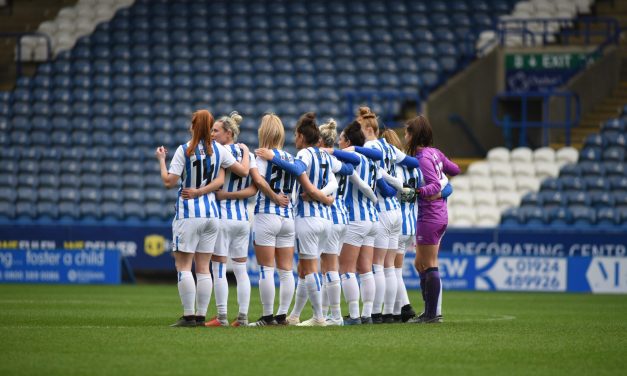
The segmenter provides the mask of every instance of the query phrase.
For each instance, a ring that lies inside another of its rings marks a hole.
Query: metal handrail
[[[417,113],[421,112],[421,98],[419,94],[415,94],[396,91],[347,91],[345,95],[347,103],[346,121],[351,121],[355,116],[355,110],[357,105],[365,104],[372,108],[376,100],[383,100],[385,110],[378,114],[380,119],[386,126],[395,127],[401,125],[393,117],[398,114],[393,110],[394,103],[409,101],[415,101]]]
[[[498,126],[503,128],[507,139],[509,135],[510,128],[520,128],[520,146],[525,146],[526,140],[526,132],[527,128],[542,128],[543,132],[543,145],[546,146],[549,142],[549,129],[557,129],[561,128],[565,129],[566,139],[566,146],[570,145],[570,134],[571,128],[575,127],[579,122],[581,118],[581,107],[579,95],[575,92],[554,90],[556,91],[538,92],[539,91],[518,92],[505,92],[497,94],[493,99],[492,104],[492,120]],[[507,115],[503,119],[498,118],[498,104],[501,99],[520,99],[521,111],[522,120],[518,121],[512,121]],[[550,121],[549,100],[554,97],[559,97],[564,98],[565,102],[564,121]],[[542,121],[529,121],[527,118],[528,99],[541,99],[543,108]],[[575,107],[575,117],[571,120],[572,104],[573,99]],[[509,139],[507,144],[512,144]]]
[[[44,33],[34,31],[36,32],[0,32],[0,38],[16,38],[16,72],[18,77],[21,76],[22,71],[21,67],[22,63],[21,56],[21,48],[22,50],[21,42],[23,37],[28,36],[32,36],[43,37],[46,42],[46,62],[51,60],[52,56],[52,44],[51,39],[49,35]]]

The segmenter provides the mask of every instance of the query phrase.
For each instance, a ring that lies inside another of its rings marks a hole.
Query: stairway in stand
[[[595,106],[593,110],[583,115],[579,125],[571,131],[571,145],[577,149],[581,149],[587,136],[599,132],[601,124],[609,119],[619,115],[624,105],[627,105],[627,39],[624,34],[627,30],[627,2],[623,1],[600,0],[594,5],[596,16],[601,17],[612,17],[617,19],[623,31],[619,44],[621,59],[620,83],[613,89],[612,93]],[[563,137],[551,143],[551,147],[557,149],[565,145]]]

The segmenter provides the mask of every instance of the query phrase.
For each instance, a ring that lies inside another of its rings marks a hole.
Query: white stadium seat
[[[473,162],[468,168],[468,174],[471,176],[490,176],[490,170],[489,163],[484,161],[479,161],[477,162]]]
[[[452,227],[473,227],[476,221],[476,215],[474,207],[458,207],[453,210],[453,220],[451,224]]]
[[[508,192],[517,191],[516,182],[511,176],[508,177],[495,177],[492,179],[493,183],[493,187],[494,191],[499,192]]]
[[[555,177],[558,175],[559,171],[559,166],[555,163],[548,162],[544,162],[542,163],[536,163],[536,177],[543,179],[549,177]]]
[[[472,206],[474,205],[473,194],[469,192],[465,192],[463,191],[459,192],[455,191],[449,198],[448,201],[449,205],[454,206]]]
[[[540,184],[540,180],[534,176],[516,176],[516,183],[518,192],[522,193],[531,192],[529,191],[536,192],[539,190]]]
[[[487,207],[480,207],[476,209],[476,225],[479,227],[493,227],[499,224],[501,215],[499,209],[495,207],[491,207],[485,206]]]
[[[515,191],[510,191],[508,192],[497,192],[496,195],[497,200],[497,204],[501,210],[511,207],[519,206],[521,197],[520,194]]]
[[[493,207],[497,206],[497,202],[496,195],[490,191],[482,192],[474,191],[473,194],[474,206],[478,208],[481,207],[489,206]]]
[[[512,175],[512,168],[510,164],[509,163],[499,162],[490,162],[489,164],[491,176],[496,177],[503,177],[503,176],[507,177],[511,177]]]
[[[468,176],[464,175],[459,175],[457,176],[452,178],[450,182],[453,187],[454,191],[454,196],[458,192],[469,191],[471,190],[470,179]]]
[[[566,147],[560,148],[556,153],[556,161],[563,164],[566,163],[576,163],[578,160],[579,154],[576,148],[570,147]]]
[[[510,158],[511,162],[522,162],[527,163],[532,161],[532,152],[530,148],[526,147],[517,147],[511,151]]]
[[[494,191],[493,190],[493,186],[491,177],[479,176],[472,176],[470,181],[471,183],[471,187],[473,191],[488,192]]]
[[[533,151],[533,157],[535,162],[554,162],[555,160],[555,150],[549,147],[542,147]]]
[[[512,167],[513,167],[513,175],[517,177],[520,176],[535,176],[536,174],[534,166],[530,161],[526,162],[522,162],[514,163]]]
[[[498,147],[491,149],[487,154],[487,159],[491,162],[509,162],[510,160],[510,153],[508,149],[504,147]]]

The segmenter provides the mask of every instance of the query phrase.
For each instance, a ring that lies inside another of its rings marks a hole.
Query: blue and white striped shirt
[[[200,188],[205,186],[218,176],[220,168],[228,168],[236,162],[235,158],[221,145],[213,141],[212,144],[213,153],[208,159],[202,142],[196,147],[195,152],[188,157],[186,153],[190,143],[183,144],[178,147],[170,164],[169,173],[180,176],[181,181],[175,208],[176,212],[175,219],[192,218],[219,218],[219,209],[215,197],[215,193],[211,192],[205,195],[191,199],[183,199],[181,193],[184,188]]]
[[[297,178],[270,161],[257,157],[256,162],[259,174],[264,177],[273,191],[277,193],[282,193],[290,197],[290,201],[287,207],[282,207],[276,204],[260,190],[257,195],[254,213],[273,214],[288,218],[293,218],[293,205],[291,197],[296,179]],[[294,160],[292,155],[284,150],[272,149],[273,153],[278,157],[293,164]]]
[[[345,201],[349,221],[369,221],[373,222],[378,221],[378,213],[375,204],[366,197],[359,189],[356,185],[352,183],[349,178],[347,182]],[[382,177],[376,162],[369,159],[360,154],[356,154],[360,157],[360,164],[355,167],[355,173],[367,184],[371,187],[376,192],[377,180]]]
[[[219,201],[220,207],[220,218],[225,219],[243,221],[248,221],[249,219],[247,207],[248,199],[226,199]],[[227,169],[225,177],[225,183],[222,189],[227,192],[236,192],[248,188],[251,184],[251,179],[250,175],[246,177],[242,177],[228,170]],[[241,163],[243,156],[243,150],[236,144],[232,144],[224,146],[236,160],[237,162]],[[256,168],[255,160],[250,153],[249,156],[249,169]]]
[[[332,166],[331,158],[327,152],[323,151],[316,147],[309,147],[298,151],[296,159],[302,162],[305,166],[305,171],[310,181],[317,189],[321,189],[327,185]],[[330,207],[317,201],[306,201],[302,200],[300,194],[303,193],[302,186],[298,183],[298,193],[296,197],[297,204],[296,207],[296,215],[299,217],[316,217],[330,219]]]
[[[384,169],[385,172],[392,176],[396,177],[395,165],[406,157],[407,155],[394,146],[389,144],[384,138],[375,140],[367,141],[364,145],[364,147],[368,147],[379,150],[383,153],[383,159],[379,162],[379,166]],[[393,196],[391,197],[383,197],[380,192],[376,192],[378,200],[376,207],[379,212],[399,209],[400,205],[397,198]]]
[[[335,193],[334,197],[334,201],[331,207],[331,219],[334,224],[348,224],[348,214],[345,202],[345,198],[348,186],[349,176],[340,174],[337,172],[342,168],[342,163],[333,156],[331,154],[331,169],[335,176],[338,183],[338,188]]]
[[[417,198],[409,202],[400,201],[402,220],[401,234],[414,236],[416,233],[416,226],[418,205],[416,205]],[[405,187],[416,189],[423,185],[423,178],[420,169],[411,169],[401,165],[396,165],[396,172],[397,176],[402,178]]]

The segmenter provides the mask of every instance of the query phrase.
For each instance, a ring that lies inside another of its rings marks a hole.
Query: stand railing
[[[570,135],[571,129],[579,123],[581,115],[581,108],[579,96],[576,93],[568,91],[550,91],[546,92],[507,92],[498,94],[493,98],[492,107],[492,114],[493,122],[498,126],[502,128],[508,149],[512,147],[512,129],[516,128],[520,129],[519,138],[519,146],[526,146],[527,128],[542,128],[542,142],[543,146],[547,146],[550,141],[549,129],[564,129],[565,135],[565,144],[570,145],[571,138]],[[500,101],[508,99],[519,100],[521,110],[520,111],[521,116],[520,120],[513,120],[508,114],[500,118],[498,113]],[[550,104],[551,98],[563,98],[565,102],[564,107],[563,121],[551,121]],[[528,108],[530,100],[541,100],[542,106],[542,121],[533,121],[528,119]],[[575,112],[574,117],[572,116],[573,108]]]

